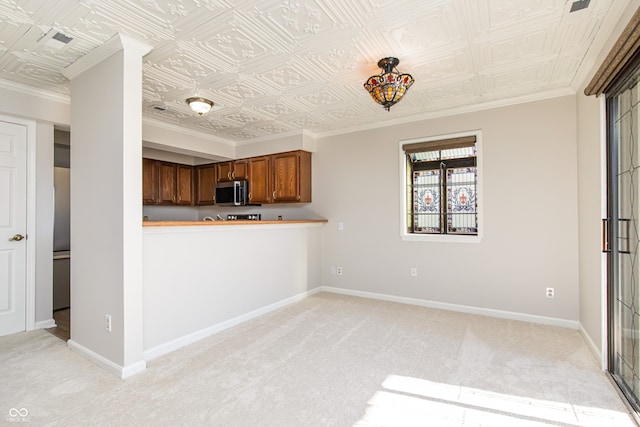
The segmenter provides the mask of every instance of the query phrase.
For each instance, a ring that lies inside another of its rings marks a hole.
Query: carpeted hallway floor
[[[146,372],[121,381],[70,351],[63,341],[42,330],[0,338],[0,423],[29,422],[33,425],[88,426],[94,425],[187,426],[443,426],[634,426],[621,400],[577,331],[332,294],[322,293],[149,362]]]

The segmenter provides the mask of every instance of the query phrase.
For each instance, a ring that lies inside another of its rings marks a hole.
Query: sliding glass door
[[[639,246],[640,226],[640,125],[639,107],[640,97],[638,78],[640,74],[637,68],[628,71],[607,94],[608,158],[608,218],[605,222],[607,234],[605,250],[609,251],[608,269],[609,279],[608,289],[609,359],[609,370],[615,381],[637,411],[640,411],[640,256]]]

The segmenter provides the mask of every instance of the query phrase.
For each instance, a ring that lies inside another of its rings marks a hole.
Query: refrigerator
[[[70,260],[71,256],[70,245],[70,169],[62,167],[54,167],[54,201],[55,205],[54,214],[53,264],[53,309],[57,310],[69,308],[70,304]]]

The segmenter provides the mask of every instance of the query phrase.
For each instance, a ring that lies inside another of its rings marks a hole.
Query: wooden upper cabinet
[[[249,201],[251,204],[272,203],[271,178],[271,156],[262,156],[248,159],[248,171],[249,193]]]
[[[159,184],[158,173],[158,161],[151,159],[143,158],[143,204],[156,204],[158,197],[158,188]]]
[[[196,189],[195,204],[201,206],[214,204],[216,178],[215,180],[216,164],[209,164],[207,165],[200,165],[195,168],[195,185]]]
[[[143,158],[143,204],[170,205],[193,205],[195,192],[192,166],[176,164],[174,163]]]
[[[233,162],[225,162],[221,163],[216,163],[216,170],[217,182],[231,181],[232,179],[233,166]]]
[[[233,161],[234,166],[234,170],[232,174],[234,180],[244,180],[248,179],[248,159],[244,159],[240,160]]]
[[[157,201],[158,204],[176,204],[176,164],[167,162],[158,162],[159,185],[159,197]]]
[[[219,182],[238,180],[243,180],[248,179],[248,160],[246,159],[239,160],[226,162],[216,164],[217,180]]]
[[[194,192],[193,167],[185,165],[176,165],[176,204],[181,205],[194,205]]]
[[[215,204],[215,182],[242,180],[249,180],[249,204],[311,202],[311,153],[304,151],[293,151],[276,154],[194,167],[175,163],[143,158],[143,205],[195,205],[202,206]]]
[[[311,153],[304,151],[291,152],[276,154],[272,155],[273,181],[273,193],[272,195],[274,203],[285,202],[311,202]]]
[[[248,159],[250,204],[311,202],[311,153],[304,151],[294,151],[266,156],[256,157]]]

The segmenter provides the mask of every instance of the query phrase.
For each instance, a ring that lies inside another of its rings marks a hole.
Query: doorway
[[[67,342],[70,338],[70,267],[71,257],[70,234],[70,132],[55,129],[54,136],[54,223],[53,246],[53,317],[57,326],[48,331]]]
[[[640,238],[640,119],[639,111],[640,97],[640,61],[635,61],[634,65],[627,70],[607,94],[608,220],[607,230],[608,240],[608,369],[614,380],[636,412],[640,412],[640,254],[639,246]]]

